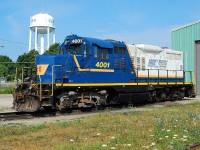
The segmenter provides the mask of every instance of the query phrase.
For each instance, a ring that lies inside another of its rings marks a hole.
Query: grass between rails
[[[145,149],[158,150],[183,149],[185,145],[194,143],[200,141],[200,106],[199,102],[194,104],[181,105],[177,104],[162,108],[151,111],[134,112],[108,113],[104,113],[86,118],[81,120],[77,120],[72,122],[62,122],[42,124],[31,126],[20,124],[14,124],[0,125],[0,149],[47,149],[64,150],[68,149],[75,150],[88,150],[101,149],[140,150]]]

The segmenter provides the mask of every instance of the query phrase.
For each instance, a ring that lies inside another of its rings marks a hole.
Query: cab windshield
[[[67,54],[73,54],[77,55],[78,54],[82,54],[82,46],[80,44],[76,45],[78,44],[74,45],[69,45],[67,50]]]

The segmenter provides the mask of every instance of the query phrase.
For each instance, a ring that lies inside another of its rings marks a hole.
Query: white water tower
[[[52,44],[55,43],[55,30],[54,21],[53,17],[49,15],[46,13],[40,13],[30,17],[30,26],[29,43],[29,51],[33,49],[34,49],[40,52],[40,54],[43,54],[45,52],[43,51],[49,49],[50,43]],[[41,40],[38,40],[39,39]]]

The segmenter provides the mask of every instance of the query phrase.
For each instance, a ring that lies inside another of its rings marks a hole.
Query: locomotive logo
[[[37,75],[44,75],[49,65],[48,64],[45,64],[41,65],[37,65]]]
[[[154,59],[149,59],[148,67],[156,68],[161,69],[166,69],[167,64],[168,60],[164,60]]]

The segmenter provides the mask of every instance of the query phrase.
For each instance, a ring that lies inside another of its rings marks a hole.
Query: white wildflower
[[[110,149],[117,149],[115,147],[111,147]]]
[[[167,130],[167,132],[170,132],[172,130]]]
[[[113,136],[109,138],[114,139],[116,138]]]
[[[102,147],[107,147],[107,145],[105,144],[103,144]]]
[[[174,137],[177,137],[179,135],[175,134],[174,133]]]
[[[70,142],[74,142],[74,140],[72,139],[70,139]]]
[[[131,145],[132,144],[128,144],[126,145],[130,147]]]
[[[187,138],[187,136],[185,135],[183,135],[183,138]]]
[[[97,136],[101,135],[101,133],[97,133]]]
[[[156,143],[152,142],[151,145],[154,146],[155,144]]]
[[[169,136],[165,136],[165,138],[169,138]]]
[[[162,140],[164,138],[159,138],[159,140]]]
[[[155,135],[150,135],[152,137]]]

